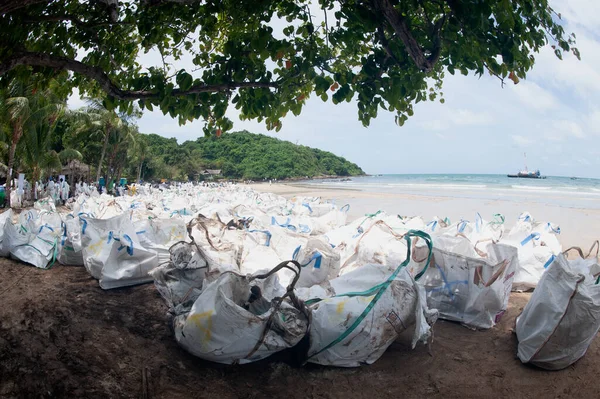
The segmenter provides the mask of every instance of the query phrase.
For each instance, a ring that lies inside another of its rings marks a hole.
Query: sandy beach
[[[335,200],[338,205],[350,204],[349,220],[381,210],[391,214],[398,214],[404,216],[421,216],[427,220],[436,216],[442,218],[448,217],[453,222],[462,219],[473,220],[478,211],[484,219],[489,220],[497,213],[504,215],[509,228],[522,212],[529,211],[536,220],[557,223],[561,229],[559,240],[565,249],[574,246],[587,250],[595,240],[600,239],[600,210],[596,209],[568,207],[544,204],[534,201],[489,200],[476,198],[455,198],[441,195],[437,196],[365,191],[343,188],[322,188],[300,183],[260,183],[247,185],[257,191],[274,193],[289,198],[297,196],[321,197],[322,199]]]

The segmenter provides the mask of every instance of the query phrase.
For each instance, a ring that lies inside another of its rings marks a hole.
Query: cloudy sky
[[[361,166],[368,173],[513,173],[523,168],[523,153],[527,152],[528,168],[539,168],[543,174],[600,178],[600,0],[551,0],[552,6],[562,14],[566,32],[575,32],[582,60],[566,54],[563,61],[558,60],[549,46],[536,57],[536,64],[528,78],[517,85],[508,84],[502,89],[498,79],[487,76],[483,77],[448,75],[443,88],[445,103],[421,103],[416,106],[414,115],[402,128],[394,125],[394,115],[382,110],[367,129],[358,121],[355,105],[346,103],[335,105],[314,98],[308,99],[301,116],[287,116],[279,133],[269,132],[261,124],[239,120],[233,108],[227,114],[234,122],[234,130],[246,130],[269,135],[296,143],[323,149],[345,157]],[[139,123],[141,132],[177,138],[179,142],[195,139],[203,134],[201,121],[179,126],[177,120],[156,111],[145,113]],[[81,102],[73,97],[69,104],[76,106]]]

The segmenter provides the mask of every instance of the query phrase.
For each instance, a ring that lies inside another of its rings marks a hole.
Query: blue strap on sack
[[[274,216],[272,216],[271,221],[271,225],[278,225],[278,226],[286,228],[294,232],[298,231],[297,230],[297,227],[291,224],[290,223],[290,218],[287,218],[285,222],[283,223],[279,223]]]
[[[560,226],[555,229],[554,228],[550,222],[548,222],[546,228],[549,231],[551,231],[555,233],[556,234],[560,234],[561,232]]]
[[[536,232],[529,234],[525,239],[522,240],[521,245],[522,246],[526,245],[529,242],[533,240],[539,240],[540,238],[540,234]]]
[[[38,232],[38,234],[41,233],[44,228],[46,228],[53,232],[54,232],[54,229],[50,226],[46,224],[42,225],[44,226],[41,226]]]
[[[554,255],[552,255],[544,265],[544,269],[547,269],[552,263],[555,260],[556,256]]]
[[[430,222],[425,226],[430,227],[431,225],[431,230],[432,232],[435,231],[436,225],[437,227],[438,222],[439,221],[435,220]]]
[[[118,251],[120,251],[124,248],[126,247],[127,249],[127,253],[131,256],[133,256],[134,249],[134,245],[132,240],[130,236],[126,234],[121,237],[128,242],[128,245],[121,245],[118,249]],[[115,238],[116,241],[121,241],[119,240]]]
[[[266,247],[270,246],[270,242],[272,235],[268,230],[246,230],[250,233],[258,232],[263,233],[267,236],[265,244]]]
[[[300,264],[301,267],[305,267],[309,265],[311,262],[315,261],[315,263],[314,268],[319,269],[321,268],[322,255],[319,251],[315,251],[309,260],[304,264]],[[300,248],[301,250],[301,245],[294,250],[292,257],[292,259],[297,261],[297,258],[299,254]]]

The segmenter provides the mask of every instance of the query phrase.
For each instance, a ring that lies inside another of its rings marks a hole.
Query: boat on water
[[[516,174],[508,174],[507,177],[512,178],[522,178],[541,179],[545,179],[546,177],[547,176],[542,176],[539,170],[533,171],[529,171],[527,167],[526,157],[526,153],[524,154],[525,162],[525,169],[521,171]]]
[[[523,170],[525,171],[521,171],[516,174],[508,174],[507,176],[510,178],[526,178],[541,179],[545,179],[546,177],[547,176],[542,176],[539,170],[533,171]]]

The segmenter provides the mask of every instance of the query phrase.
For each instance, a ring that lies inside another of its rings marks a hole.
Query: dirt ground
[[[397,342],[374,365],[351,369],[342,369],[309,365],[297,368],[285,353],[258,363],[244,366],[223,366],[202,361],[178,347],[169,329],[165,305],[152,284],[104,292],[82,267],[56,266],[50,270],[40,270],[6,259],[0,259],[0,397],[58,397],[81,398],[85,397],[216,398],[356,398],[441,397],[445,398],[498,397],[558,398],[563,397],[596,398],[600,395],[596,380],[600,364],[598,339],[581,361],[563,371],[549,372],[522,365],[516,357],[516,338],[511,331],[516,317],[527,301],[529,294],[513,294],[509,310],[497,326],[489,331],[472,331],[454,323],[440,321],[434,326],[435,336],[431,356],[424,345],[412,350]]]

